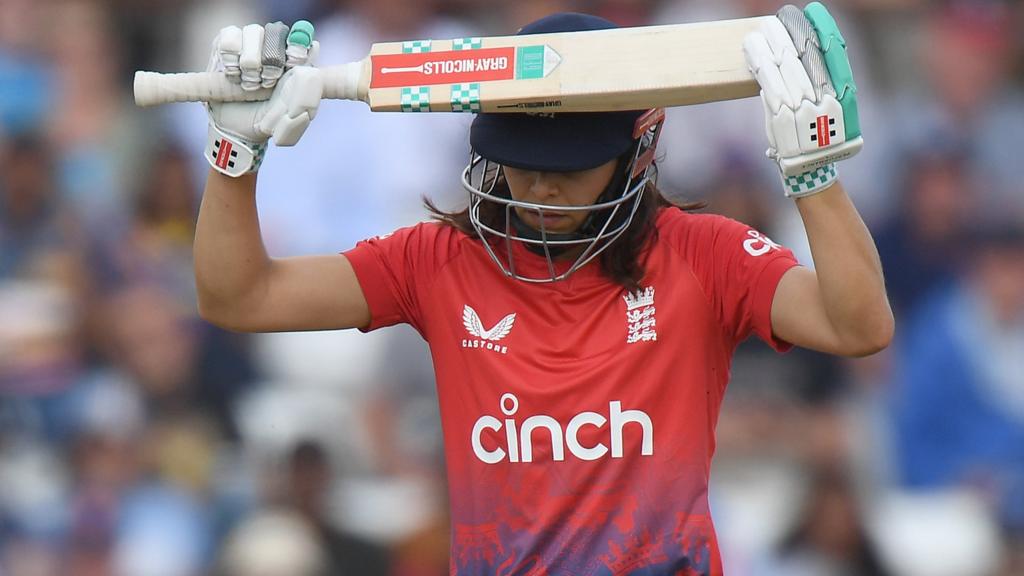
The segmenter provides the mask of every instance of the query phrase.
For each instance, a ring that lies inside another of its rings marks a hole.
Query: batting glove
[[[208,71],[224,73],[230,81],[240,84],[243,90],[273,89],[269,99],[263,101],[211,103],[207,105],[209,116],[209,132],[205,156],[215,170],[232,177],[256,171],[261,164],[270,136],[278,146],[291,146],[296,144],[316,114],[321,99],[323,82],[319,71],[311,66],[320,46],[313,38],[313,26],[305,21],[300,21],[290,28],[279,22],[264,26],[253,24],[242,28],[232,26],[222,29],[214,41]]]
[[[791,5],[784,6],[773,19],[766,19],[758,31],[750,33],[744,40],[744,51],[748,65],[760,85],[769,143],[768,157],[778,162],[787,197],[802,197],[812,195],[829,187],[837,177],[835,163],[853,156],[862,148],[863,140],[861,136],[854,83],[844,40],[833,18],[822,4],[813,1],[803,11]]]

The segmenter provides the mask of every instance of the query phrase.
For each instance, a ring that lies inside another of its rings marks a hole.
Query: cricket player
[[[763,89],[770,159],[779,165],[785,193],[803,218],[816,269],[801,267],[789,251],[742,223],[673,206],[656,190],[654,157],[663,111],[562,114],[478,114],[471,127],[471,160],[462,177],[470,200],[466,209],[360,243],[342,254],[271,260],[261,239],[255,200],[256,173],[271,135],[279,145],[295,143],[317,111],[320,90],[309,63],[317,47],[274,25],[224,29],[215,42],[212,66],[249,88],[277,86],[270,101],[210,105],[209,174],[195,238],[195,268],[201,315],[215,324],[239,331],[373,329],[408,322],[429,342],[436,373],[450,488],[452,575],[722,575],[707,491],[717,420],[736,346],[753,333],[781,352],[795,345],[843,356],[866,356],[887,347],[895,329],[873,240],[837,177],[835,162],[852,155],[861,145],[853,84],[840,33],[824,7],[814,3],[803,10],[788,6],[744,43],[748,61]],[[527,25],[519,34],[605,29],[614,24],[586,14],[556,14]],[[287,51],[287,65],[262,65],[270,58]],[[761,146],[759,129],[751,131],[751,146]],[[338,182],[338,194],[360,194]],[[276,194],[302,194],[303,190],[272,190]]]

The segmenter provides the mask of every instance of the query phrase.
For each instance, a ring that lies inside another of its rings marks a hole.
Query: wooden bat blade
[[[365,101],[373,111],[432,112],[565,112],[622,110],[677,106],[755,96],[760,90],[745,61],[741,44],[746,34],[758,28],[765,16],[725,21],[550,34],[377,43],[364,61],[324,68],[324,97]],[[182,101],[248,101],[268,99],[271,90],[245,92],[218,73],[162,74],[137,71],[134,88],[137,105],[143,106]]]
[[[746,64],[742,49],[743,36],[760,26],[762,17],[702,23],[628,28],[599,31],[376,44],[371,51],[367,102],[373,110],[414,112],[441,111],[471,112],[574,111],[620,110],[683,105],[753,96],[760,91]]]

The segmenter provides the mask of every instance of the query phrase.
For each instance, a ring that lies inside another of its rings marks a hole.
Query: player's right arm
[[[365,327],[370,323],[370,311],[354,271],[344,255],[334,255],[273,259],[268,256],[261,236],[255,198],[255,173],[232,178],[211,169],[208,177],[197,225],[194,247],[195,275],[200,315],[207,321],[230,330],[252,332],[314,330]]]
[[[270,259],[262,241],[255,199],[256,173],[272,136],[276,145],[295,145],[315,116],[322,92],[322,77],[310,64],[317,54],[311,25],[300,21],[290,28],[280,23],[223,28],[214,41],[209,71],[221,73],[244,90],[274,88],[270,99],[258,102],[209,103],[210,130],[204,154],[211,166],[201,206],[194,245],[194,261],[199,310],[204,319],[222,327],[239,331],[290,331],[364,327],[370,323],[369,308],[351,265],[343,255],[279,259]]]

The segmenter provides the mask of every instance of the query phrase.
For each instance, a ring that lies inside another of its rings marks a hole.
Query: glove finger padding
[[[312,24],[304,20],[300,20],[293,24],[287,37],[286,46],[287,66],[291,67],[314,64],[319,50],[319,42],[314,40],[314,30]]]
[[[265,25],[264,30],[264,39],[262,52],[261,87],[266,88],[272,88],[283,75],[286,64],[286,44],[289,28],[281,22],[276,22]]]
[[[744,41],[744,48],[750,67],[762,89],[761,95],[766,111],[767,132],[773,149],[768,152],[770,156],[789,157],[800,153],[799,140],[793,111],[799,106],[803,95],[797,90],[791,90],[778,63],[778,59],[765,33],[761,30],[749,34]],[[790,57],[796,53],[794,48]]]
[[[777,14],[777,18],[783,25],[791,38],[806,72],[814,89],[814,101],[820,101],[825,94],[836,95],[821,51],[818,37],[811,23],[801,10],[792,5],[786,5],[781,8]]]
[[[250,91],[258,89],[262,86],[262,59],[264,40],[264,27],[257,24],[251,24],[244,27],[242,31],[242,44],[239,62],[241,73],[241,85],[244,90]]]
[[[236,83],[240,81],[240,73],[239,62],[242,45],[242,29],[237,26],[229,26],[222,29],[214,39],[211,52],[211,56],[207,71],[212,72],[222,70],[228,79]]]

